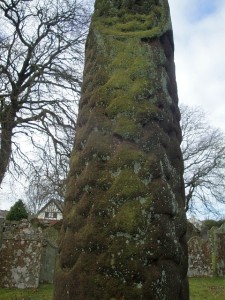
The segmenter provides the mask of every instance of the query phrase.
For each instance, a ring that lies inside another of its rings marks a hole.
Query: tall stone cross
[[[179,123],[180,116],[178,106],[178,101],[174,62],[174,46],[168,0],[110,0],[96,0],[94,12],[87,41],[84,76],[74,148],[72,155],[67,189],[63,224],[56,271],[54,295],[54,300],[140,300],[180,300],[189,299],[188,293],[187,272],[186,219],[184,208],[183,162],[180,148],[181,134]]]

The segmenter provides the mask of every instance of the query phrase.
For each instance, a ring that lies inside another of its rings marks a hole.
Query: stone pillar
[[[74,150],[72,154],[67,190],[63,224],[55,280],[54,299],[87,300],[151,299],[180,300],[188,299],[187,267],[186,222],[184,207],[183,161],[180,148],[181,134],[179,123],[178,97],[175,77],[173,36],[167,0],[129,1],[113,1],[97,0],[86,45],[86,54],[83,84]]]

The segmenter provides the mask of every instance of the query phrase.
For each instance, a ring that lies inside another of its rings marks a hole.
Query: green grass
[[[16,289],[0,288],[0,300],[51,300],[52,298],[52,285],[50,284],[43,284],[37,289],[23,289],[25,290],[20,289]]]
[[[225,278],[191,278],[190,280],[189,278],[190,290],[190,300],[224,300],[225,298]]]
[[[192,278],[189,280],[190,286],[190,300],[225,300],[225,278]],[[0,289],[0,300],[52,300],[52,284],[45,285],[40,285],[39,289],[28,289],[24,290],[16,289]]]

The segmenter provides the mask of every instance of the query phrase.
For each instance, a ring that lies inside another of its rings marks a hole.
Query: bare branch
[[[200,203],[209,211],[216,213],[216,209],[214,209],[214,202],[225,203],[224,190],[225,192],[225,134],[218,129],[210,127],[203,112],[199,108],[193,107],[189,107],[185,105],[181,105],[180,109],[181,111],[181,125],[183,136],[183,140],[181,147],[183,153],[184,165],[184,178],[186,193],[186,210],[192,211],[196,210],[196,202]]]
[[[84,44],[89,22],[89,15],[81,1],[45,0],[41,1],[5,0],[0,0],[1,21],[4,26],[4,31],[0,40],[0,70],[2,74],[0,82],[0,184],[9,166],[10,159],[18,173],[23,173],[23,168],[29,166],[32,171],[39,168],[40,163],[27,154],[27,148],[38,149],[42,154],[38,157],[48,157],[51,161],[51,172],[59,167],[57,163],[63,161],[62,157],[68,157],[72,147],[72,140],[68,143],[69,138],[74,135],[76,120],[76,111],[77,99],[80,91],[81,77],[81,65],[83,61]],[[22,147],[20,140],[23,136],[23,144],[29,143],[27,147]],[[20,164],[21,158],[24,163]]]

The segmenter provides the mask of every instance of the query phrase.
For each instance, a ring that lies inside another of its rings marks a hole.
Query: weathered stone
[[[42,244],[41,258],[40,261],[40,270],[39,283],[53,283],[53,279],[55,268],[55,262],[58,250],[58,247],[48,240],[44,240]]]
[[[2,244],[0,250],[0,287],[11,287],[24,288],[37,287],[39,283],[40,260],[41,254],[42,240],[42,236],[40,231],[36,228],[31,227],[27,221],[13,225],[10,222],[7,228],[6,226],[2,236]]]
[[[204,240],[199,237],[195,236],[197,237],[193,237],[188,241],[189,259],[189,263],[188,276],[191,277],[206,277],[211,276],[213,275],[212,260],[212,248],[210,243],[208,240]]]
[[[37,225],[35,225],[25,220],[21,222],[3,222],[0,226],[0,286],[3,287],[31,288],[36,288],[39,283],[52,283],[55,266],[55,260],[58,249],[57,245],[58,235],[58,230],[52,227],[48,227],[42,230]]]
[[[68,299],[87,300],[151,299],[180,300],[188,299],[187,267],[186,220],[184,209],[183,163],[180,149],[181,133],[179,125],[180,116],[177,104],[178,100],[175,77],[173,52],[174,48],[168,2],[164,0],[158,1],[111,1],[97,0],[86,46],[86,56],[83,85],[78,117],[74,151],[71,158],[71,168],[68,182],[59,254],[56,270],[54,300]]]
[[[188,242],[189,262],[188,277],[201,277],[203,276],[208,277],[217,276],[221,277],[225,276],[225,223],[220,228],[214,227],[210,229],[207,233],[207,237],[203,238],[196,236],[192,237]]]

